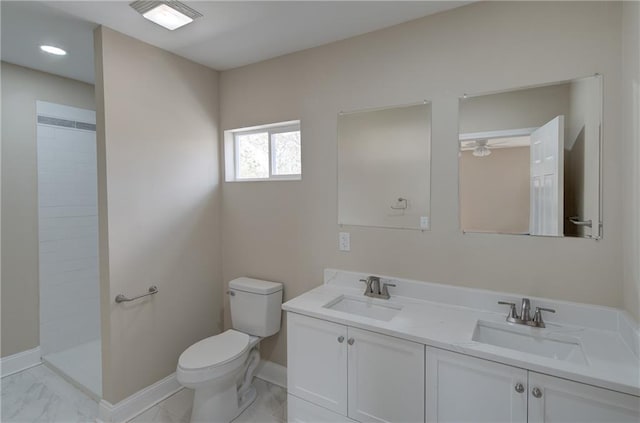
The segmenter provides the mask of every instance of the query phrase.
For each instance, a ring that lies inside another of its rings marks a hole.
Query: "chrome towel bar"
[[[137,296],[130,298],[129,298],[122,294],[118,294],[115,298],[115,302],[118,303],[127,302],[142,298],[148,296],[158,293],[158,289],[156,285],[149,287],[148,292],[148,293]]]

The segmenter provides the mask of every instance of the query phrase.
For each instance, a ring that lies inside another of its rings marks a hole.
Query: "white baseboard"
[[[97,423],[123,423],[128,421],[179,391],[183,388],[177,380],[175,372],[165,378],[141,390],[119,402],[114,405],[105,400],[100,401],[99,406]]]
[[[287,385],[287,368],[279,364],[270,361],[262,360],[257,370],[256,377],[286,389]]]
[[[39,346],[38,347],[6,357],[0,358],[0,373],[1,377],[8,376],[37,365],[41,364],[41,350]]]

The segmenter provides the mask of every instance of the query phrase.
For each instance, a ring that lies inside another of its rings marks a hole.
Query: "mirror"
[[[338,221],[340,225],[351,225],[424,230],[429,229],[431,117],[431,103],[425,102],[421,104],[343,113],[338,116]]]
[[[460,224],[463,232],[500,233],[545,236],[561,236],[601,239],[601,167],[602,77],[598,75],[554,84],[485,95],[464,97],[459,100],[459,170]]]

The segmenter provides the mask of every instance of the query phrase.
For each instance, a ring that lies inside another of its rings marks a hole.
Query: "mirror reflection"
[[[338,117],[338,224],[425,230],[429,228],[431,105],[427,101],[421,104],[345,113],[341,113]]]
[[[459,161],[460,221],[463,232],[475,232],[596,238],[601,238],[600,169],[602,103],[602,77],[596,76],[560,83],[493,94],[461,98],[459,102]]]

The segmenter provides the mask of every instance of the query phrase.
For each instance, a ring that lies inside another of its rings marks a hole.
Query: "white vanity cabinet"
[[[293,396],[359,422],[374,422],[413,423],[424,422],[424,345],[417,343],[296,314],[288,313],[288,393]],[[304,422],[312,418],[309,406],[301,405],[294,399],[295,407],[289,407],[289,421]],[[337,417],[330,419],[325,412],[322,421],[343,421]],[[306,413],[306,418],[300,413]]]
[[[428,423],[480,422],[559,423],[636,423],[640,421],[640,398],[576,382],[566,380],[435,348],[426,348],[426,414]]]

